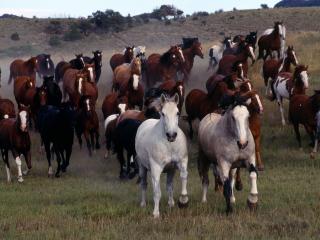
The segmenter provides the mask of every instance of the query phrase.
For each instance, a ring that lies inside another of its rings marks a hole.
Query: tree
[[[260,5],[262,9],[269,9],[268,5],[266,4],[262,4]]]

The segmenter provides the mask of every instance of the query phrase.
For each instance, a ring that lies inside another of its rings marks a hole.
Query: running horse
[[[124,63],[130,63],[132,60],[134,56],[134,46],[130,47],[131,46],[128,46],[124,49],[123,54],[119,53],[114,54],[111,58],[110,61],[110,66],[113,72],[119,65],[120,65]]]
[[[150,55],[147,60],[147,82],[146,84],[148,88],[154,86],[157,82],[161,82],[172,79],[176,78],[178,72],[185,60],[182,50],[179,46],[172,46],[168,51],[161,55],[155,53]]]
[[[14,79],[19,76],[26,76],[36,79],[37,59],[36,57],[31,57],[30,59],[26,61],[19,59],[14,60],[10,65],[10,73],[8,83],[9,85],[12,81],[12,79]]]
[[[53,61],[52,60],[50,55],[48,54],[40,54],[36,56],[37,61],[36,70],[41,79],[41,77],[55,76],[54,75],[54,70],[55,70]]]
[[[258,59],[262,59],[261,58],[265,61],[268,56],[272,57],[272,52],[275,51],[277,52],[278,59],[283,56],[285,41],[285,37],[286,31],[283,22],[276,21],[278,22],[275,22],[273,30],[267,29],[259,39],[258,42],[259,50],[259,54]]]

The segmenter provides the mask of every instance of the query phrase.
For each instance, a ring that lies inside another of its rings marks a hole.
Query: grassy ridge
[[[251,214],[245,206],[248,193],[248,174],[243,170],[244,190],[236,193],[235,214],[227,217],[224,212],[225,202],[222,194],[213,192],[212,176],[207,205],[201,204],[201,184],[196,170],[197,148],[196,140],[190,142],[188,188],[190,199],[189,209],[180,210],[176,207],[168,209],[164,184],[162,187],[162,196],[160,209],[161,220],[153,220],[151,216],[153,206],[151,185],[149,180],[147,209],[139,208],[139,188],[134,181],[121,183],[118,179],[118,164],[115,158],[104,160],[102,149],[89,160],[85,149],[80,150],[76,142],[69,171],[59,179],[50,179],[46,177],[47,165],[44,155],[38,152],[39,136],[32,133],[33,170],[22,185],[14,181],[10,184],[6,184],[5,169],[1,160],[0,167],[0,239],[134,239],[281,239],[320,239],[320,202],[319,179],[320,160],[319,154],[315,160],[309,160],[310,148],[306,146],[309,142],[303,131],[303,141],[304,151],[298,150],[293,131],[291,126],[281,127],[280,116],[277,104],[264,99],[265,112],[263,119],[262,157],[265,162],[266,170],[260,174],[258,179],[259,207],[257,212]],[[312,32],[289,34],[288,43],[294,45],[300,62],[310,65],[311,89],[318,88],[320,83],[319,42],[320,34]],[[197,61],[192,77],[193,87],[203,87],[206,79],[203,75],[207,66],[207,60]],[[257,62],[250,70],[250,78],[260,93],[264,92],[263,82],[260,76],[261,62]],[[177,172],[175,180],[175,199],[179,197],[180,187],[179,175]],[[182,128],[187,132],[186,123],[181,121]],[[16,174],[13,161],[12,173]],[[165,184],[165,174],[161,182]],[[102,93],[100,98],[106,94]]]

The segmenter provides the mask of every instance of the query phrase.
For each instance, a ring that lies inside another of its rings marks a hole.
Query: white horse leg
[[[255,155],[253,155],[250,159],[249,163],[250,163],[249,169],[250,187],[250,193],[248,197],[248,202],[247,202],[250,209],[252,210],[256,208],[258,202],[258,198],[257,181],[257,171],[255,167]]]
[[[234,194],[235,178],[236,173],[237,169],[235,168],[236,169],[232,169],[231,172],[231,195],[232,193],[230,200],[231,203],[234,204],[236,200]]]
[[[316,152],[317,154],[318,144],[318,137],[316,136],[314,148],[310,155],[310,156],[313,160],[315,157]]]
[[[11,182],[11,174],[9,166],[6,164],[6,170],[7,178],[7,182]]]
[[[22,183],[24,181],[22,175],[21,165],[22,165],[20,157],[18,157],[20,156],[16,157],[15,161],[17,165],[18,173],[18,182]]]
[[[188,157],[185,157],[182,161],[178,163],[178,167],[180,171],[181,184],[181,194],[179,198],[179,206],[181,206],[182,207],[187,205],[189,200],[188,198],[187,187],[187,181],[188,173],[187,169],[188,161]]]
[[[159,204],[161,196],[160,180],[160,176],[162,171],[161,167],[157,165],[155,165],[151,167],[151,175],[153,187],[154,197],[153,195],[154,201],[154,207],[153,214],[154,218],[158,218],[160,215],[159,208]]]
[[[265,91],[265,96],[268,97],[270,96],[271,82],[270,77],[267,82],[266,93]]]
[[[283,100],[280,96],[280,100],[279,98],[278,102],[280,109],[281,116],[282,124],[284,127],[286,125],[285,120],[284,113],[283,104]]]
[[[233,211],[231,203],[231,199],[232,193],[231,183],[229,178],[229,174],[231,166],[231,164],[223,159],[220,159],[219,166],[219,174],[221,179],[223,183],[223,192],[226,202],[227,207],[226,210],[227,214],[232,212]]]
[[[139,171],[139,175],[141,179],[140,185],[141,187],[141,201],[140,205],[141,207],[145,207],[146,205],[146,197],[147,181],[147,169],[145,167],[141,166],[140,165]]]
[[[175,203],[174,204],[173,191],[173,180],[175,172],[175,169],[171,169],[173,170],[169,170],[167,174],[167,187],[168,199],[168,203],[169,207],[173,207]]]

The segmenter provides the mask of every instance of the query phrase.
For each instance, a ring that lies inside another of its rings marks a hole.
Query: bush
[[[49,45],[54,47],[57,46],[61,45],[61,42],[59,37],[57,36],[51,36],[49,40]]]
[[[20,40],[19,34],[16,32],[12,34],[10,38],[12,39],[10,40],[16,41]]]
[[[92,20],[91,20],[96,26],[97,27],[107,31],[120,31],[124,29],[125,28],[126,18],[122,16],[119,12],[116,12],[112,10],[106,10],[105,12],[99,11],[96,12],[92,14],[93,16]]]
[[[202,11],[198,12],[194,12],[192,15],[192,17],[204,17],[209,16],[209,13],[205,11]]]
[[[268,5],[266,4],[262,4],[260,5],[262,9],[269,9]]]
[[[165,20],[169,17],[179,18],[180,17],[183,15],[183,11],[179,9],[172,5],[161,5],[160,8],[158,8],[154,9],[152,13],[150,14],[152,19],[153,18],[160,20]]]
[[[49,25],[44,29],[45,33],[50,34],[62,34],[63,30],[62,26],[60,21],[55,20],[51,20]]]
[[[82,19],[78,24],[76,27],[80,30],[80,32],[84,34],[86,36],[88,36],[89,35],[91,30],[92,30],[92,26],[91,24],[88,20]]]
[[[63,40],[66,41],[74,41],[82,39],[83,37],[78,28],[76,24],[70,26],[69,31],[65,32],[64,37],[63,35]]]
[[[171,20],[167,19],[165,22],[165,25],[171,25]]]

